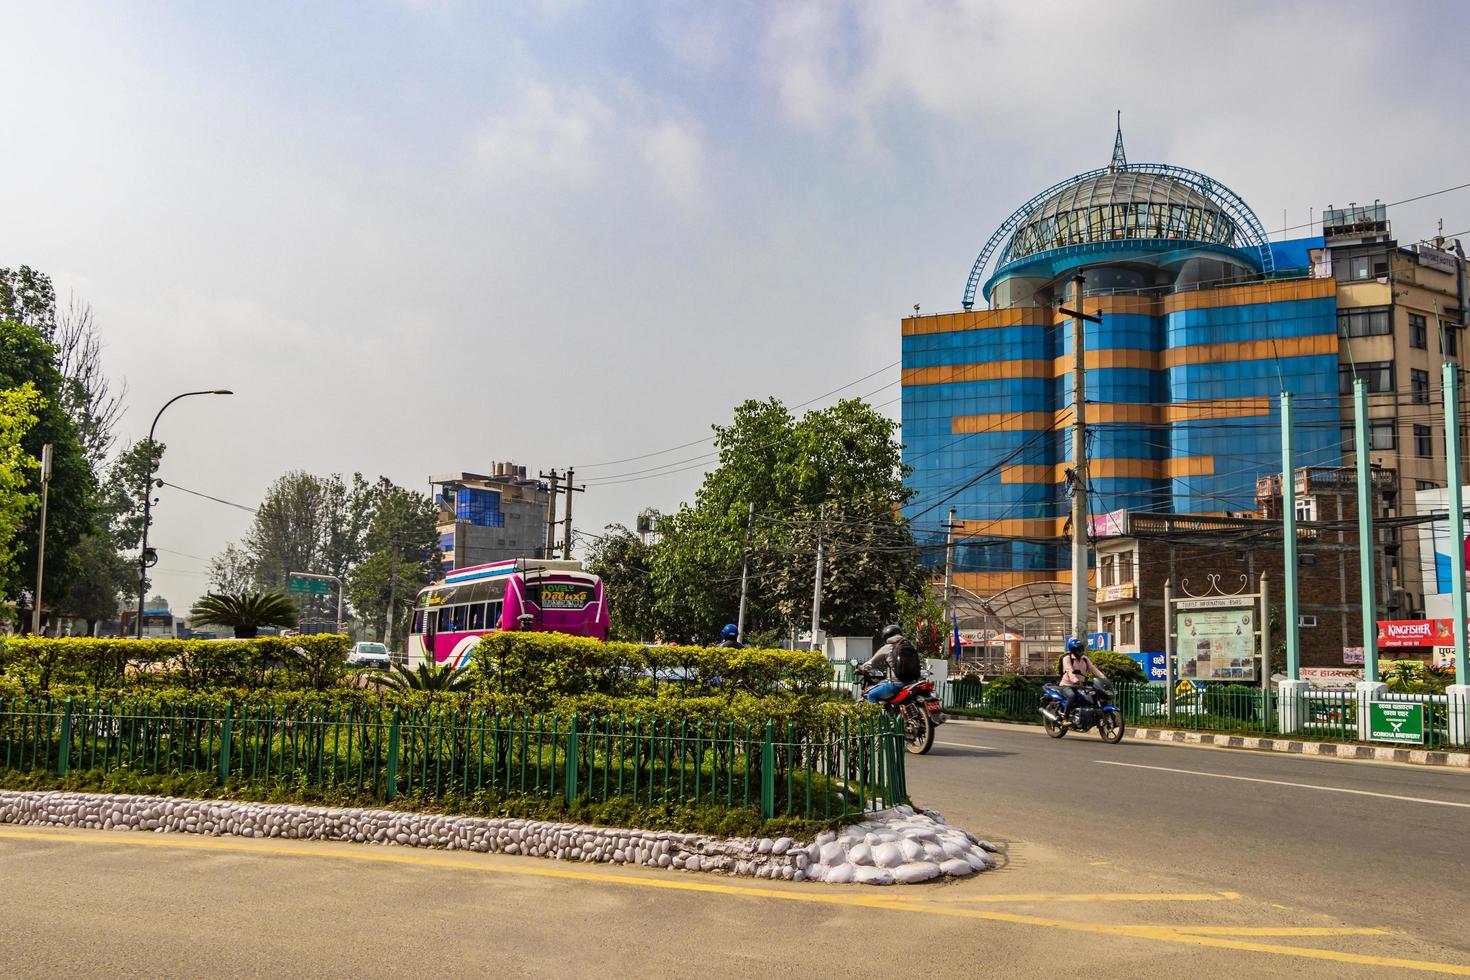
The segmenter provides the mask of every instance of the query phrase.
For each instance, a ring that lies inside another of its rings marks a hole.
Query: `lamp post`
[[[221,389],[187,392],[174,396],[159,409],[150,428],[148,438],[148,458],[143,497],[143,516],[139,562],[138,606],[135,627],[135,638],[142,640],[144,608],[147,588],[147,569],[156,563],[156,554],[151,554],[148,545],[148,533],[151,520],[151,497],[155,464],[154,437],[157,424],[165,410],[175,402],[183,398],[198,395],[232,395],[233,391]]]

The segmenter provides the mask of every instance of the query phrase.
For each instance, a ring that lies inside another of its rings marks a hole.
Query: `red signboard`
[[[1453,643],[1453,621],[1449,618],[1399,621],[1379,621],[1377,643],[1378,648],[1413,648],[1449,645]]]

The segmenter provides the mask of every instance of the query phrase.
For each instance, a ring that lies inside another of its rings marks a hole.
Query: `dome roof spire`
[[[1109,165],[1109,170],[1119,170],[1126,169],[1127,162],[1121,130],[1121,110],[1117,110],[1117,127],[1111,161]]]

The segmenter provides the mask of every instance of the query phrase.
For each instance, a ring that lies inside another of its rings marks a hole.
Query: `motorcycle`
[[[1095,727],[1103,740],[1114,745],[1122,740],[1125,730],[1123,715],[1119,707],[1111,702],[1116,693],[1113,685],[1104,678],[1095,678],[1091,690],[1079,689],[1071,712],[1066,711],[1066,700],[1058,685],[1044,685],[1043,699],[1039,709],[1042,716],[1044,729],[1050,737],[1060,739],[1070,731],[1085,732]]]
[[[924,678],[903,686],[889,701],[879,703],[884,711],[900,719],[903,727],[906,750],[914,754],[925,754],[932,748],[936,727],[945,721],[940,700],[936,697],[934,683]],[[884,675],[861,671],[857,671],[864,695],[869,689],[885,680]]]

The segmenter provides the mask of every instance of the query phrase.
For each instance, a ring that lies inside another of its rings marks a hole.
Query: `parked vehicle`
[[[1111,682],[1103,678],[1095,678],[1091,690],[1079,688],[1070,712],[1066,710],[1066,700],[1059,686],[1050,684],[1043,686],[1043,697],[1039,708],[1046,733],[1053,738],[1062,738],[1070,731],[1085,732],[1095,727],[1103,740],[1114,745],[1122,740],[1125,729],[1123,714],[1113,702],[1115,690]]]
[[[907,751],[914,754],[925,754],[932,748],[936,727],[945,721],[940,702],[936,696],[933,681],[921,679],[904,686],[889,700],[880,704],[885,711],[901,719]],[[860,670],[855,671],[864,692],[876,684],[884,681],[884,675]]]
[[[352,666],[377,668],[387,670],[391,664],[391,656],[386,646],[381,643],[364,641],[355,643],[347,655],[347,663]]]

